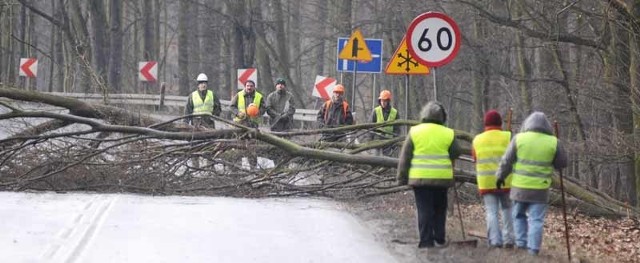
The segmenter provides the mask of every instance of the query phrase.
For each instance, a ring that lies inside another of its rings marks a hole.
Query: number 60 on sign
[[[412,21],[407,32],[407,46],[410,54],[422,64],[431,67],[438,67],[449,63],[458,53],[461,42],[460,30],[454,20],[442,13],[434,12],[428,12],[420,15]]]

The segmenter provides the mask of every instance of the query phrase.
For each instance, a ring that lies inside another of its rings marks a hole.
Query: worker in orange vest
[[[333,90],[331,99],[326,101],[318,113],[317,118],[319,128],[333,128],[346,125],[353,125],[354,121],[352,113],[348,103],[344,98],[344,94],[345,90],[343,84],[337,84]],[[342,132],[326,132],[322,134],[321,141],[338,141],[344,138],[345,134]]]

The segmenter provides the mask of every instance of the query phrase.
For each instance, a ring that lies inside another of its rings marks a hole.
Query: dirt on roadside
[[[562,251],[546,250],[544,246],[539,256],[531,256],[526,251],[511,249],[492,249],[488,247],[485,239],[466,236],[467,239],[478,239],[478,247],[461,246],[452,244],[445,248],[421,249],[417,248],[418,239],[416,214],[413,193],[409,191],[396,193],[359,200],[346,202],[347,208],[350,212],[358,216],[373,233],[378,242],[384,243],[391,253],[397,258],[398,262],[412,263],[417,262],[546,262],[567,262]],[[478,233],[485,233],[484,216],[481,203],[461,205],[463,213],[465,232],[472,231]],[[451,241],[463,240],[460,229],[460,222],[456,216],[449,211],[447,222],[447,238]],[[450,210],[454,207],[450,205]]]

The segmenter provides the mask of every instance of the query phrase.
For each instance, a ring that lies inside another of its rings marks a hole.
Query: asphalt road
[[[242,199],[215,197],[188,197],[180,196],[160,197],[114,194],[76,193],[69,194],[0,192],[0,261],[5,262],[344,262],[397,262],[384,245],[375,241],[372,233],[361,224],[358,219],[341,208],[339,204],[328,200],[310,199]]]

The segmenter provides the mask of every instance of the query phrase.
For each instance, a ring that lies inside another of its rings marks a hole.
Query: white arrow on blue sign
[[[373,59],[369,62],[358,62],[357,67],[357,73],[381,73],[382,69],[382,61],[383,39],[365,39],[366,44],[371,53]],[[337,58],[349,39],[350,38],[344,38],[340,37],[342,38],[338,38],[337,44],[337,48],[336,59],[337,57],[336,67],[337,71],[342,71],[353,72],[356,62],[351,60],[345,60]]]

